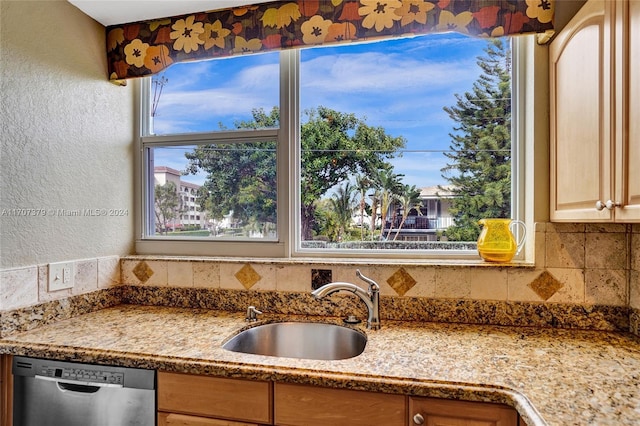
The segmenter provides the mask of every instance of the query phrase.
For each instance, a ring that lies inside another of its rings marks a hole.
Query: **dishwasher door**
[[[21,357],[14,357],[12,370],[14,375],[14,398],[13,411],[14,426],[148,426],[156,426],[155,370],[148,370],[64,362]]]

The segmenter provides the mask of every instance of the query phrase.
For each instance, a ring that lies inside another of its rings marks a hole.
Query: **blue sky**
[[[448,33],[378,42],[307,49],[301,50],[301,111],[321,105],[364,118],[369,125],[384,127],[389,135],[406,137],[408,153],[393,161],[396,173],[405,174],[403,182],[421,187],[446,183],[440,172],[447,159],[438,151],[449,149],[449,135],[454,125],[442,108],[456,104],[454,94],[469,91],[481,72],[475,61],[486,45],[485,40]],[[194,132],[217,130],[219,121],[233,128],[233,120],[249,120],[251,108],[263,108],[268,112],[278,101],[278,52],[240,57],[232,60],[223,59],[174,65],[163,73],[168,81],[164,88],[154,121],[155,133],[160,134]],[[156,150],[156,164],[183,170],[186,162],[180,150]],[[203,176],[185,176],[184,180],[202,184]]]

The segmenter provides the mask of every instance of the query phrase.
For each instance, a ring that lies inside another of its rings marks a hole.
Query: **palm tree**
[[[381,239],[384,234],[384,230],[389,213],[389,210],[396,196],[401,193],[402,186],[401,179],[404,175],[402,174],[394,174],[392,168],[386,168],[380,170],[375,177],[376,185],[381,190],[380,203],[382,219]]]
[[[340,185],[330,200],[336,218],[338,229],[338,234],[337,239],[339,242],[350,225],[355,207],[355,200],[354,193],[356,188],[347,181],[344,187]]]
[[[415,207],[420,214],[420,208],[421,202],[420,195],[421,191],[417,189],[415,185],[403,185],[403,190],[401,194],[397,199],[398,200],[403,211],[402,219],[400,223],[393,239],[395,241],[398,236],[400,231],[404,225],[408,214],[411,209]]]
[[[371,213],[370,222],[371,236],[371,240],[373,240],[376,227],[377,217],[378,208],[380,203],[381,193],[379,189],[374,187],[374,192],[368,196],[371,198]]]
[[[358,192],[360,197],[359,202],[360,225],[361,235],[361,240],[364,240],[364,215],[366,204],[365,196],[367,191],[371,186],[371,182],[369,178],[361,175],[356,175],[356,184],[355,188]]]

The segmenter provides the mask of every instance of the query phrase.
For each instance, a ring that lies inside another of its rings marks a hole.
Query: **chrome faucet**
[[[379,302],[379,293],[380,287],[375,281],[362,275],[360,270],[356,270],[356,275],[370,286],[367,292],[355,284],[343,282],[335,282],[327,284],[315,290],[311,293],[314,298],[318,300],[322,299],[327,296],[339,291],[348,291],[353,293],[363,301],[367,307],[368,311],[367,328],[375,330],[380,329]]]

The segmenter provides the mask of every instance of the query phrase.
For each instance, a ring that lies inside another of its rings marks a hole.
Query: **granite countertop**
[[[640,339],[630,334],[612,332],[386,321],[378,331],[365,330],[369,340],[364,352],[355,358],[336,361],[303,360],[234,353],[221,348],[222,342],[247,326],[243,314],[208,310],[128,305],[119,305],[3,338],[0,342],[0,353],[158,369],[188,373],[265,380],[468,400],[499,402],[514,406],[529,425],[640,425]],[[277,316],[264,313],[262,323],[287,319],[341,322],[337,318]]]

